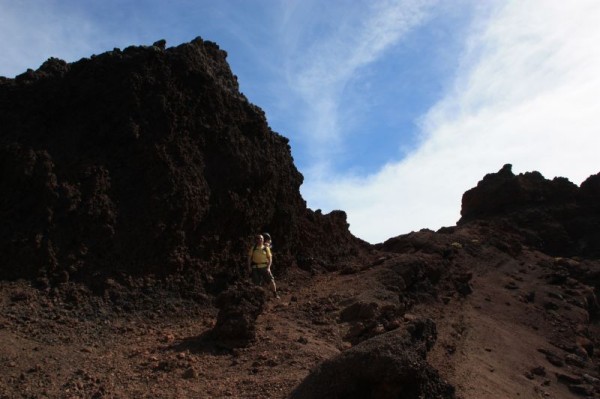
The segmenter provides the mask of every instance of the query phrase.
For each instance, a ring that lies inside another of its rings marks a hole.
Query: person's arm
[[[269,247],[266,247],[267,259],[267,270],[271,271],[270,270],[272,263],[272,255]]]

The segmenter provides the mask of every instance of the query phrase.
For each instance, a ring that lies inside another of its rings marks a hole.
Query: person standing
[[[248,255],[248,266],[250,270],[252,281],[257,285],[262,286],[268,282],[270,283],[273,293],[276,298],[279,298],[274,278],[271,271],[272,259],[272,255],[270,249],[270,236],[266,234],[268,238],[268,245],[266,245],[264,235],[257,235],[255,244],[250,249]]]

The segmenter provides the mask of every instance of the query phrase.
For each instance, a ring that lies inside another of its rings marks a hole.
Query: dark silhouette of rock
[[[396,330],[370,339],[319,365],[291,394],[292,399],[332,398],[391,399],[404,398],[408,399],[427,398],[437,399],[446,398],[454,398],[454,388],[443,380],[427,363],[425,359],[426,354],[436,340],[436,325],[430,320],[416,320],[404,330]]]
[[[591,176],[578,187],[566,179],[558,177],[548,181],[538,172],[532,172],[516,175],[512,174],[511,165],[507,164],[499,172],[487,175],[473,188],[464,193],[462,201],[461,220],[457,223],[461,225],[472,222],[490,221],[502,226],[504,230],[514,232],[525,239],[526,244],[540,249],[550,254],[565,256],[587,256],[596,258],[600,256],[600,174]]]
[[[210,338],[232,347],[245,346],[253,342],[256,338],[256,319],[263,311],[266,300],[266,294],[264,290],[258,287],[241,284],[236,284],[228,289],[217,297],[216,305],[219,309],[216,323],[210,334]]]
[[[195,273],[208,289],[217,292],[244,273],[245,253],[254,233],[269,230],[277,244],[276,273],[296,263],[298,258],[311,258],[330,268],[338,259],[359,254],[367,244],[349,234],[345,212],[337,211],[327,215],[309,210],[299,191],[303,178],[293,163],[288,139],[270,130],[262,110],[247,101],[227,63],[226,54],[216,44],[199,38],[171,49],[162,40],[151,46],[132,46],[122,50],[117,49],[70,64],[52,57],[36,71],[29,70],[13,79],[0,78],[0,218],[0,255],[4,261],[0,278],[49,278],[52,283],[60,273],[67,272],[72,280],[102,280],[106,276]]]

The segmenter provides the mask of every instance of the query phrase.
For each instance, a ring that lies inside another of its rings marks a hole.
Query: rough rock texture
[[[0,78],[0,236],[0,256],[4,261],[0,273],[0,279],[41,278],[53,284],[68,279],[102,281],[106,276],[196,274],[209,291],[218,292],[243,273],[244,258],[253,234],[267,230],[275,238],[278,273],[299,261],[311,267],[331,268],[337,260],[356,255],[367,245],[349,234],[345,213],[340,211],[325,215],[308,209],[298,190],[303,179],[293,163],[287,139],[269,129],[263,110],[247,101],[226,61],[227,53],[214,44],[199,38],[174,48],[165,48],[165,43],[118,49],[70,64],[52,57],[36,71],[30,70],[14,79]]]
[[[265,291],[257,287],[239,284],[231,287],[227,290],[219,295],[216,301],[216,305],[219,309],[216,323],[211,333],[211,338],[229,346],[245,346],[253,342],[256,338],[256,320],[263,310],[265,305],[266,299]]]
[[[430,398],[435,399],[454,398],[454,388],[440,378],[437,372],[425,362],[426,352],[432,347],[436,337],[435,324],[430,320],[417,320],[410,324],[405,331],[395,331],[370,339],[319,365],[294,391],[290,397],[294,399],[331,398],[390,399],[404,398],[409,399]]]
[[[600,173],[590,177],[578,187],[564,178],[545,179],[539,172],[532,172],[516,175],[512,174],[511,165],[507,164],[498,173],[488,174],[480,181],[476,187],[463,194],[460,225],[475,220],[487,220],[503,224],[526,238],[526,243],[554,255],[600,257]]]

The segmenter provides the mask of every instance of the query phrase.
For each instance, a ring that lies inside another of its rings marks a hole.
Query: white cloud
[[[422,118],[422,141],[418,149],[400,162],[388,165],[372,176],[361,178],[336,176],[318,181],[307,181],[303,191],[310,204],[328,211],[333,208],[344,209],[348,214],[351,232],[371,242],[378,242],[394,236],[423,228],[436,229],[444,225],[454,225],[458,219],[462,194],[477,183],[486,173],[496,172],[506,163],[512,163],[514,173],[537,170],[547,178],[563,175],[578,184],[590,175],[599,172],[598,151],[600,147],[600,58],[600,4],[595,1],[580,1],[573,3],[558,1],[532,2],[534,1],[504,3],[487,18],[477,20],[467,43],[453,89]]]
[[[299,29],[288,27],[290,34],[289,43],[298,46],[290,49],[291,61],[286,64],[290,68],[287,73],[289,89],[299,98],[305,109],[304,118],[306,122],[299,129],[304,132],[304,139],[311,143],[312,166],[308,174],[312,175],[316,173],[328,170],[328,160],[343,146],[342,133],[344,127],[341,119],[339,106],[343,89],[351,79],[355,78],[360,69],[376,61],[392,46],[396,45],[404,35],[424,20],[432,2],[428,1],[387,1],[366,2],[354,7],[340,7],[338,3],[335,9],[340,15],[329,15],[327,23],[329,28],[327,36],[310,37],[311,43],[299,39]],[[293,22],[292,15],[287,15],[286,22]],[[302,15],[296,4],[294,11]]]

